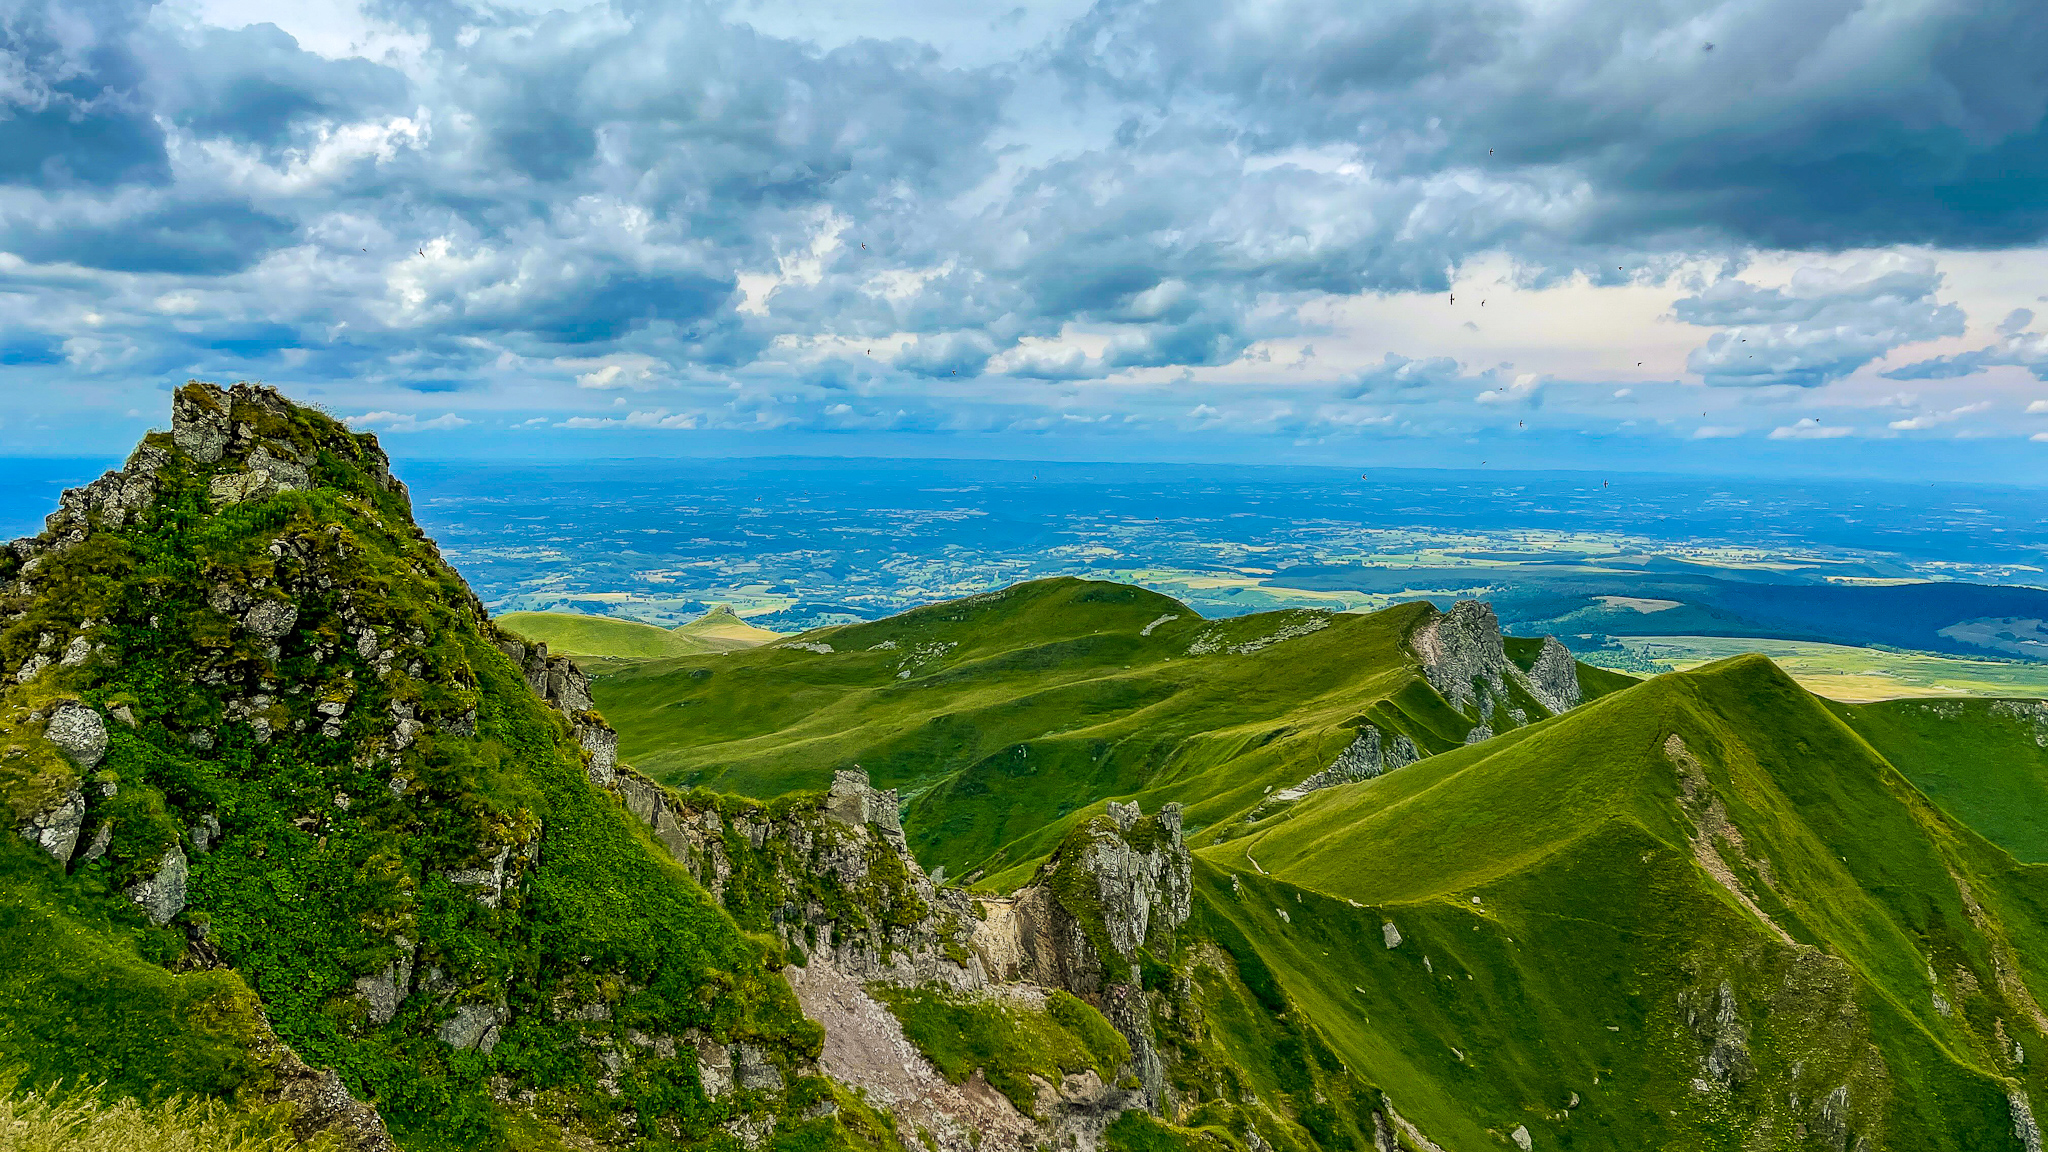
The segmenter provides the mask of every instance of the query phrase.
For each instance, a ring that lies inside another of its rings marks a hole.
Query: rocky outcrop
[[[61,864],[68,863],[74,855],[86,814],[86,801],[82,789],[73,788],[49,807],[31,816],[21,830],[23,837],[52,855]]]
[[[1153,996],[1140,985],[1138,962],[1141,948],[1168,955],[1174,935],[1192,914],[1192,860],[1183,840],[1180,805],[1168,803],[1153,817],[1145,817],[1135,804],[1110,802],[1104,815],[1077,826],[1029,885],[1010,898],[983,900],[985,918],[976,926],[971,947],[993,979],[1063,989],[1094,1003],[1132,1046],[1132,1074],[1139,1079],[1147,1106],[1156,1112],[1166,1103],[1164,1070],[1151,1023]]]
[[[1577,679],[1575,662],[1563,644],[1548,636],[1531,670],[1525,673],[1508,659],[1497,616],[1485,601],[1458,600],[1449,611],[1437,614],[1415,630],[1408,641],[1430,685],[1455,708],[1475,716],[1488,733],[1527,722],[1526,712],[1512,704],[1508,684],[1514,683],[1552,714],[1576,707],[1582,698]],[[1512,725],[1496,717],[1497,710],[1512,718]]]
[[[1331,765],[1298,784],[1274,794],[1270,803],[1284,803],[1323,788],[1375,777],[1420,760],[1421,754],[1411,738],[1402,733],[1388,734],[1372,722],[1361,724],[1356,736]],[[1253,819],[1265,808],[1253,812]]]
[[[1578,678],[1577,663],[1567,647],[1553,636],[1545,636],[1537,659],[1522,680],[1524,686],[1536,700],[1553,714],[1559,714],[1578,706],[1584,699]]]
[[[837,771],[829,793],[778,807],[773,816],[765,806],[731,797],[679,796],[626,767],[615,770],[613,789],[627,809],[649,827],[657,840],[748,927],[776,934],[785,944],[857,977],[905,984],[936,983],[955,988],[982,988],[986,974],[966,942],[976,916],[974,902],[963,889],[940,887],[912,858],[904,841],[895,792],[874,789],[859,769]]]
[[[262,1095],[266,1103],[289,1106],[288,1122],[294,1138],[309,1145],[327,1141],[339,1152],[398,1152],[377,1110],[355,1098],[334,1069],[314,1069],[273,1035],[269,1041],[277,1054],[273,1085]]]
[[[182,849],[174,844],[160,860],[154,873],[127,888],[124,893],[140,907],[151,922],[160,926],[168,923],[182,911],[186,903],[189,874],[188,860]]]

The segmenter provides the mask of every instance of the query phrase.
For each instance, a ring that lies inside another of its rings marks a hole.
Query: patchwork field
[[[2048,697],[2048,664],[1981,659],[1813,642],[1750,637],[1646,636],[1614,638],[1623,650],[1659,671],[1682,671],[1725,658],[1753,652],[1768,656],[1808,690],[1832,700],[1856,702],[1912,697]],[[1603,652],[1581,654],[1588,663],[1603,664]],[[1625,663],[1640,668],[1636,659]]]

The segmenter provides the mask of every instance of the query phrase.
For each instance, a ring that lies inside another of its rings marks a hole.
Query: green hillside
[[[748,937],[591,772],[593,742],[607,734],[567,661],[547,662],[492,626],[474,596],[413,523],[407,495],[374,442],[267,389],[190,384],[176,393],[173,434],[153,433],[121,471],[70,494],[44,534],[1,551],[0,801],[21,833],[0,843],[0,1074],[19,1066],[31,1091],[62,1079],[145,1100],[196,1092],[252,1107],[291,1097],[296,1060],[339,1075],[313,1095],[371,1103],[407,1150],[586,1147],[641,1125],[680,1144],[712,1138],[732,1122],[765,1123],[807,1149],[847,1146],[841,1123],[815,1106],[834,1091],[814,1070],[820,1035],[777,972],[780,954]],[[746,1091],[717,1092],[702,1081],[697,1045],[730,1045],[762,1068]]]
[[[752,627],[726,607],[719,607],[690,622],[668,629],[638,621],[558,612],[513,612],[497,618],[498,625],[529,640],[547,644],[553,653],[581,657],[642,658],[706,654],[747,648],[780,638],[777,633]]]
[[[1837,709],[1844,719],[1936,803],[2023,862],[2048,864],[2048,706],[2036,700],[1898,700]]]
[[[1073,821],[1115,799],[1186,804],[1191,829],[1226,821],[1332,764],[1367,720],[1431,753],[1460,746],[1477,718],[1452,708],[1426,683],[1406,638],[1436,610],[1420,602],[1365,616],[1289,610],[1208,622],[1176,600],[1128,585],[1057,578],[908,612],[882,621],[824,629],[710,662],[685,657],[650,661],[599,680],[596,698],[620,731],[622,756],[671,784],[765,796],[824,785],[833,769],[859,764],[879,785],[900,788],[910,801],[906,828],[920,859],[959,875],[984,869],[995,882],[1021,882]],[[1632,680],[1586,670],[1589,692]],[[1533,718],[1547,713],[1524,694],[1516,702]],[[1534,659],[1519,642],[1509,654]]]
[[[1629,687],[1556,719],[1371,780],[1330,789],[1199,854],[1200,898],[1320,1027],[1351,1069],[1383,1085],[1407,1115],[1447,1148],[1490,1147],[1519,1126],[1542,1148],[2021,1148],[2008,1092],[2042,1093],[2048,1078],[2014,1053],[2039,1051],[2048,1029],[2034,990],[2048,987],[2048,872],[2019,863],[1937,809],[1833,711],[1758,656]]]

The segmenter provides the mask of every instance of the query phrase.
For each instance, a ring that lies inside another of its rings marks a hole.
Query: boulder
[[[503,1009],[494,1004],[472,1002],[457,1006],[448,1020],[444,1022],[438,1034],[443,1041],[458,1049],[474,1049],[488,1054],[495,1045],[504,1015]]]
[[[297,606],[285,601],[269,600],[256,604],[244,614],[243,621],[248,630],[262,639],[275,641],[289,635],[297,623],[299,613]]]
[[[86,804],[83,791],[75,787],[50,807],[32,816],[21,830],[23,836],[52,855],[61,864],[67,864],[74,854],[84,820]]]
[[[54,744],[83,772],[96,767],[104,756],[108,743],[108,734],[103,718],[94,709],[75,702],[68,702],[59,706],[50,718],[45,731],[46,738]]]
[[[129,898],[140,906],[151,922],[160,926],[168,923],[184,908],[187,896],[188,862],[182,849],[175,845],[167,851],[154,875],[130,886],[126,891]]]

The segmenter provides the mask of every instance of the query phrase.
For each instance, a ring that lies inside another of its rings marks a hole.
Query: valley
[[[645,1149],[889,1152],[1788,1149],[2038,1150],[2048,1022],[2048,707],[2032,694],[1861,702],[1816,695],[1743,639],[1671,632],[1624,633],[1624,651],[1688,666],[1644,678],[1580,659],[1571,639],[1509,627],[1557,605],[1558,586],[1519,581],[1527,557],[1483,558],[1483,585],[1428,575],[1447,595],[1378,605],[1326,599],[1223,614],[1133,583],[1056,573],[868,618],[766,629],[744,604],[671,622],[493,610],[412,516],[412,494],[375,441],[267,389],[190,384],[124,467],[64,496],[43,530],[0,551],[0,791],[17,834],[0,838],[0,1062],[13,1109],[91,1083],[73,1105],[124,1118],[161,1105],[167,1125],[342,1152]],[[1804,604],[1814,629],[1861,611],[1866,634],[1919,634],[1958,609],[2016,621],[2022,586],[1745,582],[1651,563],[1620,591],[1615,556],[1575,566],[1565,619],[1768,619]],[[1300,585],[1369,583],[1350,568],[1290,575]]]

